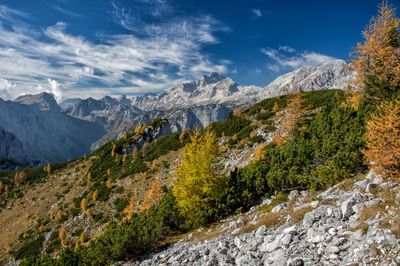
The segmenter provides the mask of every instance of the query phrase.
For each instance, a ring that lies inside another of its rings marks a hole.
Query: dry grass
[[[285,223],[285,219],[283,219],[284,213],[280,212],[277,212],[273,213],[269,213],[259,218],[256,224],[252,224],[248,223],[241,227],[239,231],[232,235],[235,236],[243,234],[248,233],[249,233],[255,230],[259,227],[263,225],[264,225],[268,228],[276,228],[284,224]]]
[[[221,228],[225,226],[228,223],[222,223],[224,224],[219,223],[215,223],[200,231],[196,230],[188,233],[182,236],[182,240],[184,238],[189,238],[188,240],[195,244],[218,237],[223,235],[223,233],[227,230],[221,230]],[[191,235],[190,237],[188,236]]]
[[[355,232],[361,229],[364,236],[366,234],[369,228],[369,225],[367,223],[363,222],[361,222],[357,227],[351,228],[350,229],[351,232]]]
[[[338,184],[338,188],[344,191],[351,191],[353,190],[354,182],[355,184],[355,179],[353,178],[347,178],[342,181],[342,182]]]
[[[305,214],[315,209],[310,206],[308,206],[300,209],[294,212],[292,212],[291,218],[290,222],[292,225],[297,223],[304,219]]]
[[[380,192],[375,192],[377,197],[381,198],[383,201],[368,207],[365,207],[361,212],[359,219],[361,221],[365,221],[371,218],[376,216],[378,214],[382,215],[386,215],[387,211],[386,207],[392,208],[391,207],[397,208],[398,206],[395,199],[395,194],[393,193],[389,190],[385,190]]]

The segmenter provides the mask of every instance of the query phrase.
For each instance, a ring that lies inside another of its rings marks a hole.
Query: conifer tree
[[[97,189],[93,192],[92,197],[93,201],[96,201],[98,197],[98,190]]]
[[[132,163],[136,161],[138,155],[138,151],[136,145],[133,150],[131,155],[132,159]]]
[[[111,179],[107,179],[106,183],[106,187],[110,189],[113,187],[113,183],[112,183]]]
[[[179,137],[179,140],[182,141],[186,139],[188,136],[189,138],[190,132],[190,128],[187,128],[183,129]]]
[[[255,151],[254,155],[256,159],[260,159],[264,158],[264,154],[265,152],[264,150],[266,146],[266,144],[262,144],[258,146]]]
[[[116,156],[115,155],[116,144],[114,142],[113,144],[111,154],[112,157]]]
[[[306,110],[303,106],[306,100],[303,98],[303,94],[298,88],[297,84],[294,84],[291,90],[288,94],[288,103],[286,108],[278,113],[278,116],[282,118],[282,120],[279,127],[276,131],[273,140],[276,143],[280,146],[287,142],[292,136],[292,132],[295,127],[300,120],[304,115]]]
[[[67,233],[68,235],[67,229],[63,226],[62,226],[59,232],[59,238],[61,242],[61,245],[62,247],[66,245],[68,241],[68,238]]]
[[[82,210],[87,210],[88,206],[88,202],[86,198],[83,198],[81,201],[80,205]]]
[[[153,205],[158,203],[161,199],[162,191],[161,186],[161,182],[158,180],[153,180],[150,188],[147,192],[144,199],[142,204],[141,211],[147,211]]]
[[[399,27],[400,21],[395,14],[395,9],[390,7],[386,0],[379,5],[378,16],[372,18],[369,24],[362,33],[364,39],[364,43],[359,43],[352,54],[351,68],[355,71],[357,75],[354,83],[359,87],[364,88],[367,95],[375,97],[379,100],[389,98],[400,89],[400,38]]]
[[[136,212],[137,208],[137,203],[134,198],[134,196],[133,195],[130,199],[129,204],[124,210],[125,217],[123,218],[127,220],[131,219],[132,215]]]
[[[400,178],[400,101],[396,100],[395,102],[386,102],[382,103],[378,110],[378,114],[372,114],[370,119],[367,123],[367,133],[365,137],[366,138],[367,148],[363,152],[369,162],[371,162],[371,168],[385,177]]]
[[[217,193],[220,187],[220,179],[216,172],[216,163],[218,156],[218,147],[215,135],[208,127],[202,134],[197,128],[190,137],[190,142],[186,144],[180,156],[180,162],[176,165],[173,184],[173,193],[177,200],[177,204],[182,215],[187,218],[188,227],[195,225],[202,224],[208,219],[207,212],[214,197]]]

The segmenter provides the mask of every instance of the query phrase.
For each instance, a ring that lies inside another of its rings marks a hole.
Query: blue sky
[[[376,13],[379,2],[370,0],[332,1],[312,0],[304,1],[292,0],[271,1],[251,0],[226,1],[192,0],[183,1],[163,0],[39,0],[0,0],[0,98],[12,99],[22,94],[30,94],[46,91],[54,93],[58,100],[74,97],[101,97],[107,95],[132,95],[165,90],[177,84],[195,79],[200,75],[215,71],[220,72],[243,85],[255,85],[264,86],[278,76],[305,65],[315,65],[337,59],[349,60],[348,54],[361,38],[361,32]],[[391,5],[400,6],[400,0],[392,0]]]

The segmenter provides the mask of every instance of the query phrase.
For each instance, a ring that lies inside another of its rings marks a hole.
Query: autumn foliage
[[[370,96],[376,97],[379,99],[390,97],[394,91],[399,90],[400,74],[400,40],[399,27],[400,21],[395,15],[395,10],[388,5],[387,1],[383,1],[379,6],[378,16],[372,18],[369,24],[362,33],[364,39],[364,43],[359,43],[352,54],[351,67],[357,73],[355,82],[355,85],[365,88],[365,92]]]
[[[371,114],[371,120],[367,122],[367,131],[366,138],[367,148],[363,152],[367,159],[367,160],[371,162],[371,167],[376,172],[383,175],[384,177],[399,178],[400,176],[400,101],[398,100],[394,102],[382,103],[378,110],[378,114]]]
[[[289,101],[286,108],[278,113],[278,117],[282,118],[280,125],[276,132],[274,136],[273,141],[278,144],[278,146],[282,145],[288,141],[291,137],[292,131],[303,116],[304,116],[305,110],[304,106],[305,100],[302,94],[299,90],[296,84],[294,84],[292,90],[288,93]]]
[[[147,192],[144,199],[141,207],[141,211],[147,211],[153,205],[158,203],[161,199],[162,194],[161,183],[159,180],[154,180],[152,183],[150,188]]]
[[[132,215],[137,211],[137,203],[134,198],[133,195],[130,199],[129,204],[124,210],[125,217],[123,218],[127,220],[131,219]]]
[[[218,152],[218,148],[215,135],[208,127],[202,134],[197,128],[190,137],[190,141],[185,147],[180,156],[180,160],[175,169],[173,193],[176,198],[178,207],[182,215],[187,218],[188,225],[199,224],[203,223],[206,219],[205,213],[209,207],[210,202],[216,194],[218,189],[219,178],[216,172],[215,164],[217,160]],[[194,213],[198,214],[195,219]]]

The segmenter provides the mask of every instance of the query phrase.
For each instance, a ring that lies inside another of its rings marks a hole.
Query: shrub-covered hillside
[[[69,265],[73,264],[106,265],[117,261],[135,259],[152,251],[171,241],[181,234],[237,213],[244,212],[264,198],[280,191],[285,192],[295,189],[319,190],[330,186],[345,178],[351,178],[355,175],[366,170],[365,160],[361,151],[365,146],[364,140],[365,122],[374,106],[366,100],[362,101],[357,110],[346,103],[346,94],[342,91],[331,90],[305,93],[301,92],[262,101],[245,110],[240,108],[225,121],[213,123],[205,130],[195,133],[175,133],[152,140],[146,134],[148,125],[138,127],[116,142],[108,142],[88,157],[67,163],[60,169],[52,169],[43,176],[40,182],[44,185],[69,171],[76,176],[76,184],[67,186],[61,193],[57,212],[53,206],[52,214],[45,215],[21,234],[20,242],[9,249],[9,255],[17,259],[24,259],[24,264],[52,264]],[[195,163],[206,153],[213,150],[214,160],[201,160],[202,164]],[[185,180],[185,175],[174,175],[175,171],[186,173],[184,169],[196,169],[187,174],[190,178]],[[183,161],[176,160],[179,156],[187,156],[188,168],[184,168]],[[18,204],[18,200],[8,197],[6,203]],[[16,173],[7,173],[10,187],[13,181],[12,177]],[[78,188],[80,192],[70,199],[68,195]],[[19,186],[23,198],[23,193],[30,185]],[[185,197],[180,197],[178,191],[186,191]]]

